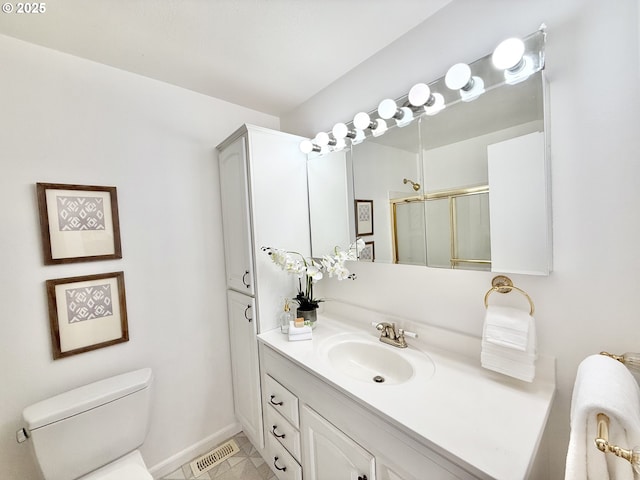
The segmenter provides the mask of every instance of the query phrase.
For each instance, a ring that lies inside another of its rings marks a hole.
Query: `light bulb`
[[[519,68],[521,66],[525,49],[525,44],[520,38],[509,38],[500,43],[493,52],[492,61],[495,67],[500,70],[511,70]]]
[[[485,93],[484,82],[481,78],[477,76],[472,76],[471,88],[464,88],[460,90],[460,94],[462,102],[469,102],[474,100],[484,93]]]
[[[359,113],[355,115],[353,122],[354,126],[358,129],[363,131],[368,128],[369,128],[371,124],[371,120],[369,115],[367,113],[363,112],[359,112]]]
[[[316,144],[320,145],[321,147],[331,145],[331,146],[335,145],[336,141],[335,139],[331,139],[327,133],[325,132],[320,132],[316,135],[315,140]]]
[[[410,108],[406,107],[403,107],[399,109],[402,113],[401,118],[397,119],[396,124],[401,128],[408,125],[412,122],[414,117],[413,112]]]
[[[342,139],[346,138],[349,132],[347,125],[343,123],[336,123],[332,129],[333,136],[337,139]]]
[[[429,100],[431,96],[431,91],[429,86],[423,83],[418,83],[411,88],[408,94],[408,100],[411,105],[418,107],[425,105]]]
[[[438,93],[433,93],[432,95],[433,99],[433,103],[430,105],[425,105],[424,109],[427,115],[431,116],[435,115],[441,111],[446,108],[445,100],[442,94]]]
[[[448,88],[452,90],[460,90],[469,87],[469,84],[472,80],[471,70],[468,64],[459,63],[452,66],[447,72],[445,76],[445,83]]]
[[[381,101],[378,107],[378,113],[382,119],[386,119],[385,120],[393,118],[396,116],[398,109],[396,102],[392,99],[386,99]]]
[[[392,99],[386,99],[379,103],[378,112],[381,118],[386,120],[395,119],[398,126],[403,127],[411,123],[413,119],[413,112],[407,107],[398,108],[397,103]]]
[[[302,153],[307,154],[308,154],[312,152],[320,152],[321,148],[317,145],[313,144],[312,141],[308,140],[304,140],[300,143],[299,147]]]
[[[328,135],[324,132],[319,132],[314,139],[315,143],[321,146],[328,145],[329,141],[329,139]]]
[[[477,98],[483,93],[485,92],[483,80],[477,76],[472,76],[470,66],[461,62],[451,67],[448,71],[445,77],[445,83],[447,87],[453,90],[459,90],[462,101],[471,101]]]

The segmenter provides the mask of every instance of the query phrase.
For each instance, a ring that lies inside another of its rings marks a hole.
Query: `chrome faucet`
[[[395,323],[383,322],[378,323],[374,323],[377,330],[380,331],[380,336],[379,340],[384,343],[386,343],[399,348],[406,348],[408,345],[405,339],[405,335],[415,338],[418,337],[416,333],[406,331],[401,328],[396,329]]]

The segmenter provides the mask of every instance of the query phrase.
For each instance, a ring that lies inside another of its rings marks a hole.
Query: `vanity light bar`
[[[370,136],[377,137],[384,134],[388,128],[387,122],[394,122],[399,127],[404,127],[423,115],[436,115],[445,108],[461,101],[468,102],[475,100],[486,91],[506,83],[515,84],[525,80],[530,76],[544,68],[544,47],[546,39],[546,27],[543,23],[537,31],[524,38],[509,38],[500,43],[492,53],[470,64],[457,63],[448,70],[445,76],[429,84],[419,83],[413,86],[407,94],[398,99],[383,99],[375,111],[357,113],[351,123],[337,123],[330,133],[319,132],[314,139],[303,140],[300,144],[301,151],[306,154],[317,153],[321,155],[346,148],[348,138],[351,146],[362,142],[366,137],[368,131]]]

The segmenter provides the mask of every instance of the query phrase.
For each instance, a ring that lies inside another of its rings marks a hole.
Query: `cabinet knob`
[[[250,284],[246,281],[246,278],[249,274],[250,273],[249,270],[246,270],[243,275],[242,280],[243,284],[247,287],[245,288],[250,288]]]
[[[283,404],[283,402],[282,401],[278,402],[274,402],[275,395],[271,395],[270,398],[270,403],[273,405],[278,406],[282,406]]]
[[[286,466],[284,467],[279,467],[277,464],[277,462],[279,458],[276,456],[274,457],[274,461],[273,463],[275,468],[278,470],[282,471],[286,471]]]
[[[361,475],[363,476],[358,476],[358,480],[367,480],[367,476],[365,475]]]
[[[275,425],[272,426],[272,430],[271,432],[275,437],[280,438],[285,438],[285,434],[282,434],[280,435],[276,433],[277,426]]]
[[[244,312],[245,319],[247,319],[249,323],[250,322],[252,321],[252,318],[247,316],[247,312],[251,309],[251,305],[247,305],[247,306]]]

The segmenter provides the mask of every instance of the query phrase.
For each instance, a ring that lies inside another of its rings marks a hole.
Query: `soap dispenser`
[[[280,327],[281,333],[285,334],[289,334],[289,330],[290,322],[294,322],[294,314],[291,310],[290,306],[289,299],[284,299],[284,307],[283,311],[280,316]]]

